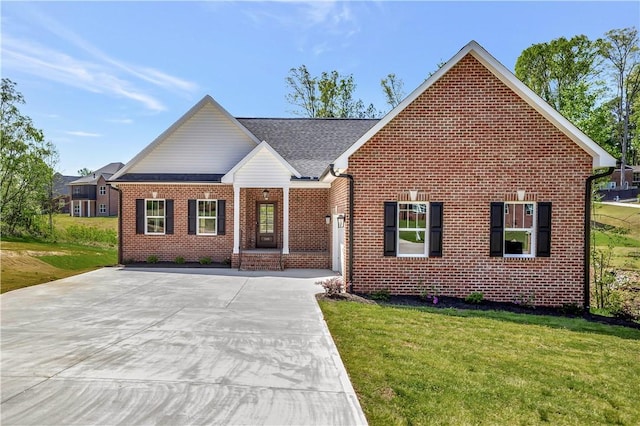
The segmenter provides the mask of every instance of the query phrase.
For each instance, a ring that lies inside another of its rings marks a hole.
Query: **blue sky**
[[[16,82],[27,103],[21,108],[57,147],[60,154],[59,171],[71,175],[84,166],[92,170],[114,161],[128,161],[208,93],[236,117],[293,117],[293,107],[285,101],[288,69],[305,64],[313,74],[334,70],[355,76],[357,97],[382,109],[386,107],[379,80],[392,71],[404,81],[405,93],[409,93],[443,62],[453,57],[469,40],[476,40],[511,71],[521,51],[533,44],[583,34],[594,39],[613,29],[640,25],[640,3],[636,1],[616,2],[337,2],[329,1],[307,2],[3,2],[1,6],[1,75]]]

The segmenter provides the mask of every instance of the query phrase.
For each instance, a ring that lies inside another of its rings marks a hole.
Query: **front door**
[[[256,248],[277,248],[276,233],[276,204],[273,202],[257,202],[257,227]]]

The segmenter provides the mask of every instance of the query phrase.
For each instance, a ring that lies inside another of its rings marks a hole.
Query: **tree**
[[[83,177],[91,175],[93,172],[93,171],[85,167],[86,168],[82,168],[77,171],[77,174]]]
[[[372,103],[366,106],[362,100],[354,98],[356,86],[352,75],[342,76],[336,71],[324,72],[318,77],[312,77],[305,65],[291,69],[285,81],[290,90],[286,97],[287,101],[299,108],[295,113],[303,116],[319,118],[372,118],[377,116],[378,112]]]
[[[404,84],[402,80],[396,77],[395,73],[391,73],[381,80],[381,86],[385,95],[387,104],[393,109],[402,101],[405,95],[403,88]]]
[[[640,92],[640,51],[638,37],[638,32],[636,28],[613,29],[605,34],[605,38],[598,41],[599,50],[601,54],[607,61],[612,70],[616,88],[616,95],[615,112],[617,124],[616,128],[621,148],[621,163],[620,186],[623,187],[625,183],[625,170],[627,162],[627,154],[632,140],[637,139],[638,135],[632,135],[634,121],[638,122],[633,110]]]
[[[610,136],[606,126],[609,116],[608,108],[600,108],[604,89],[603,83],[598,80],[600,59],[597,44],[581,34],[568,40],[562,37],[547,43],[535,44],[524,50],[517,60],[515,68],[516,76],[565,117],[598,143],[606,144]]]
[[[39,221],[34,220],[42,211],[47,199],[51,182],[53,178],[53,166],[57,153],[52,143],[45,141],[43,132],[35,127],[29,117],[22,115],[17,105],[25,103],[22,94],[16,90],[14,81],[2,77],[0,108],[0,218],[3,232],[12,234],[21,229],[31,233],[38,232]]]

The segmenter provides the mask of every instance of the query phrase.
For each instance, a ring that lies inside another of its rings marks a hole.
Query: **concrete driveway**
[[[366,424],[365,419],[314,297],[322,288],[313,284],[316,280],[331,275],[330,271],[295,270],[269,274],[213,269],[154,269],[106,268],[59,281],[6,293],[1,296],[1,421],[2,425],[121,424],[250,424],[343,425]]]

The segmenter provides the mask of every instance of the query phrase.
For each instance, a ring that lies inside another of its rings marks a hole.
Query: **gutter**
[[[591,243],[590,239],[591,229],[591,207],[592,185],[593,181],[600,178],[611,175],[615,169],[615,167],[608,167],[608,169],[602,173],[596,174],[587,178],[585,183],[584,228],[584,281],[584,313],[590,313],[590,277]]]
[[[354,241],[354,179],[352,174],[336,173],[333,163],[329,165],[329,171],[331,175],[337,178],[345,178],[349,180],[349,235],[348,254],[347,252],[349,273],[348,280],[348,292],[353,294],[353,263]]]

